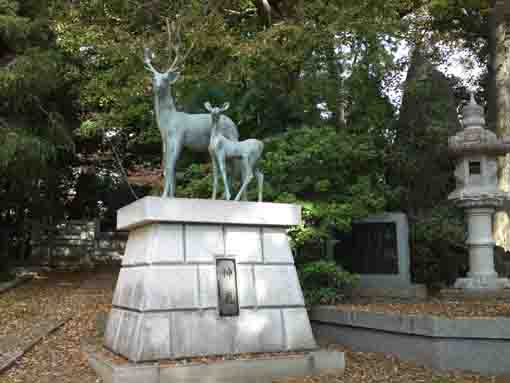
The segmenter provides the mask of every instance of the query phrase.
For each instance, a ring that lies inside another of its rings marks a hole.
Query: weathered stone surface
[[[150,226],[137,229],[130,236],[126,248],[126,253],[123,259],[123,265],[139,265],[157,263],[175,263],[184,261],[184,251],[182,237],[182,225],[173,224],[165,225],[154,224]]]
[[[109,315],[105,331],[104,346],[111,350],[117,350],[116,344],[116,340],[120,326],[120,323],[122,315],[122,311],[116,308],[112,308]]]
[[[294,263],[294,259],[292,253],[285,228],[263,228],[263,246],[264,262],[269,263]]]
[[[186,239],[186,258],[187,262],[206,262],[213,263],[216,256],[221,256],[225,254],[225,247],[222,227],[219,225],[186,225],[185,231]]]
[[[254,265],[240,265],[237,267],[238,277],[238,285],[239,303],[240,307],[250,307],[257,306],[256,293],[254,279]]]
[[[288,227],[300,224],[301,220],[301,210],[299,206],[286,204],[258,202],[242,202],[215,200],[193,199],[184,199],[176,198],[172,199],[155,197],[145,197],[119,210],[117,216],[117,230],[128,230],[155,222],[176,223],[220,224],[225,225],[276,226]]]
[[[245,263],[262,262],[262,247],[260,229],[257,227],[227,226],[225,230],[226,255],[231,256],[235,256],[237,262]]]
[[[122,263],[123,266],[148,263],[150,262],[148,251],[152,237],[152,233],[154,232],[154,228],[150,226],[144,226],[146,227],[141,227],[135,230],[131,231],[126,245],[126,248]]]
[[[115,348],[114,351],[126,356],[131,360],[135,361],[137,353],[137,329],[140,317],[139,313],[127,311],[122,311],[116,338],[114,344]]]
[[[263,352],[282,351],[286,349],[283,330],[282,317],[279,309],[261,309],[259,310],[241,310],[240,315],[236,320],[235,343],[235,353],[256,352]]]
[[[318,348],[314,338],[310,324],[307,312],[305,308],[291,308],[289,309],[282,309],[283,317],[283,323],[285,328],[286,346],[287,350],[298,350],[313,349]]]
[[[113,298],[113,305],[123,307],[140,309],[145,305],[144,296],[144,281],[145,271],[148,269],[145,267],[135,268],[124,268],[120,270],[118,279]]]
[[[220,318],[219,320],[215,310],[205,310],[203,311],[189,311],[175,312],[171,313],[171,329],[172,357],[176,358],[180,357],[205,355],[228,354],[233,352],[233,334],[235,334],[233,323],[235,319],[227,318]]]
[[[172,355],[170,341],[168,334],[170,333],[170,313],[143,313],[141,317],[141,321],[139,333],[136,337],[137,341],[138,355],[136,355],[136,360],[146,360],[146,361],[162,359],[169,359]]]
[[[259,306],[274,306],[297,305],[304,306],[304,300],[296,270],[294,266],[258,265],[255,268],[255,274],[257,301]]]
[[[143,280],[144,285],[143,294],[144,310],[159,310],[199,308],[198,273],[198,269],[196,265],[174,265],[168,266],[150,267],[145,274]]]
[[[199,303],[200,308],[216,308],[218,305],[218,290],[216,274],[216,269],[215,265],[199,265],[198,268],[199,292],[200,292]]]

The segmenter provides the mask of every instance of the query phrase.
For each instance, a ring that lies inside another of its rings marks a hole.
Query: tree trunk
[[[490,64],[489,70],[492,76],[491,80],[489,99],[489,107],[493,109],[489,111],[489,121],[494,123],[496,133],[500,136],[510,136],[510,25],[506,16],[508,7],[505,3],[505,0],[494,0],[492,4],[491,13],[489,20],[489,35],[492,40]],[[496,244],[510,251],[510,211],[497,213],[494,222],[494,232]],[[505,157],[501,157],[499,163],[499,188],[507,192],[510,192],[510,156],[506,155]]]

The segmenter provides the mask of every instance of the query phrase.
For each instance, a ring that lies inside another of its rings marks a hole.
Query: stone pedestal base
[[[300,208],[293,205],[205,200],[167,199],[147,197],[120,210],[118,214],[118,229],[131,229],[113,300],[113,306],[105,332],[105,347],[135,362],[139,362],[212,355],[310,350],[316,347],[286,232],[288,226],[300,224]],[[217,258],[235,260],[237,293],[229,298],[238,302],[238,315],[222,316],[219,311]]]
[[[510,281],[506,278],[498,278],[496,273],[496,276],[480,277],[476,277],[460,278],[456,280],[454,287],[458,289],[477,290],[500,290],[506,288],[510,288]]]
[[[336,351],[322,350],[293,356],[253,357],[249,359],[225,360],[212,361],[208,364],[202,363],[196,363],[169,365],[156,363],[150,364],[119,363],[106,357],[100,353],[85,350],[89,364],[105,382],[120,383],[198,383],[206,382],[211,383],[270,383],[277,379],[293,378],[297,379],[317,375],[331,374],[337,377],[343,374],[345,367],[344,353]]]
[[[466,243],[469,247],[469,272],[466,278],[457,279],[454,286],[456,288],[470,290],[499,290],[510,286],[509,280],[505,278],[498,278],[494,265],[494,250],[495,242],[492,235],[492,218],[496,208],[492,206],[482,206],[478,207],[469,205],[466,209],[466,217],[468,225],[468,239]],[[483,203],[477,202],[481,205]]]

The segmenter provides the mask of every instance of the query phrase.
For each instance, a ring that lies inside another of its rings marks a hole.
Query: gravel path
[[[27,383],[99,383],[100,381],[89,367],[80,349],[80,342],[83,337],[94,337],[96,333],[96,316],[98,312],[108,312],[110,307],[113,283],[112,274],[97,274],[83,273],[75,274],[58,273],[48,275],[46,279],[37,279],[0,296],[0,345],[2,340],[30,336],[32,325],[43,319],[63,318],[71,314],[71,320],[58,330],[47,336],[5,373],[0,375],[0,383],[22,382]],[[510,379],[506,380],[463,373],[441,373],[382,354],[368,353],[356,353],[337,345],[330,346],[345,352],[347,367],[344,376],[319,377],[302,379],[281,380],[278,382],[309,383],[354,383],[377,382],[402,383],[406,382],[429,383],[509,383]]]

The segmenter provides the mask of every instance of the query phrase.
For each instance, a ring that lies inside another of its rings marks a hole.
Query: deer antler
[[[145,48],[144,51],[144,60],[145,68],[154,73],[159,73],[153,66],[151,62],[151,58],[152,54],[151,50],[149,48]]]
[[[181,69],[183,64],[187,58],[191,51],[194,45],[193,41],[186,53],[182,57],[180,52],[182,41],[179,26],[174,22],[170,23],[168,17],[166,20],[168,37],[168,41],[169,51],[174,53],[174,58],[167,72],[173,72]],[[171,59],[170,55],[169,62]]]

